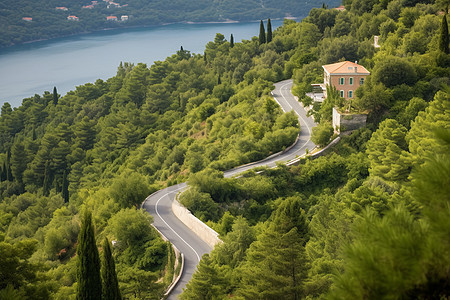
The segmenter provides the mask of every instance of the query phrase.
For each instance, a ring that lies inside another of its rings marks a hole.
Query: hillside
[[[220,234],[224,243],[217,245],[209,255],[205,255],[180,299],[443,299],[449,297],[450,196],[448,181],[450,177],[450,62],[447,18],[443,16],[441,3],[396,0],[383,2],[345,1],[345,11],[313,9],[303,22],[283,26],[302,33],[293,54],[285,66],[285,72],[292,72],[296,86],[294,90],[305,105],[313,107],[310,112],[321,124],[313,130],[312,140],[319,144],[327,144],[334,133],[331,124],[331,108],[344,106],[350,112],[368,112],[368,126],[342,138],[329,155],[313,160],[303,159],[298,166],[250,171],[236,179],[224,178],[216,172],[205,170],[191,176],[189,182],[191,189],[181,195],[180,201]],[[315,102],[305,94],[312,90],[311,83],[324,82],[322,65],[344,60],[357,61],[372,73],[356,92],[356,97],[346,100],[331,93],[323,103]],[[374,47],[374,35],[379,36],[379,48]]]
[[[24,99],[21,107],[13,110],[7,103],[2,108],[0,122],[0,265],[0,296],[66,299],[74,298],[77,292],[77,245],[83,211],[92,211],[98,247],[106,237],[119,243],[113,249],[120,291],[126,298],[159,299],[170,276],[167,266],[173,261],[170,250],[149,225],[149,216],[136,208],[148,194],[162,187],[187,181],[191,188],[180,199],[193,213],[220,233],[224,242],[201,260],[198,270],[182,295],[182,299],[360,299],[407,298],[440,299],[449,297],[449,226],[450,65],[448,25],[443,2],[394,0],[385,2],[345,1],[345,11],[315,7],[301,23],[286,19],[266,44],[256,37],[241,43],[229,43],[221,33],[207,44],[203,55],[193,55],[182,48],[174,55],[152,65],[122,63],[115,77],[80,86],[62,98],[55,92]],[[299,132],[297,118],[291,113],[283,113],[270,96],[273,82],[293,77],[296,85],[294,91],[303,104],[312,106],[310,112],[320,123],[311,137],[325,145],[332,139],[331,108],[344,105],[351,112],[368,112],[368,125],[343,138],[329,155],[313,160],[303,159],[298,166],[251,171],[238,178],[223,178],[223,170],[263,158],[291,144]],[[305,94],[311,90],[310,84],[323,81],[323,65],[343,60],[358,61],[372,73],[348,102],[336,95],[316,104]],[[379,48],[374,47],[373,35],[379,36]]]
[[[182,48],[174,55],[149,67],[141,63],[135,64],[125,63],[120,65],[116,76],[80,86],[62,98],[55,92],[25,99],[19,108],[12,110],[8,103],[3,105],[0,120],[0,155],[1,177],[0,190],[1,202],[0,255],[14,261],[14,249],[18,251],[27,245],[27,249],[17,270],[0,283],[0,290],[11,284],[19,292],[39,298],[65,298],[75,295],[76,261],[75,252],[82,211],[92,210],[98,244],[106,237],[120,242],[113,250],[117,265],[118,278],[123,296],[141,295],[137,298],[159,297],[166,285],[166,266],[170,261],[169,249],[149,225],[149,216],[136,208],[148,194],[164,186],[186,181],[190,175],[205,169],[223,170],[263,158],[293,143],[299,131],[297,117],[291,113],[283,114],[270,95],[272,83],[284,78],[284,59],[294,47],[290,41],[294,39],[296,33],[292,31],[282,32],[274,31],[274,39],[278,43],[259,45],[258,39],[232,44],[220,34],[207,44],[204,55],[192,55]],[[30,276],[17,280],[22,274],[19,268],[34,268]],[[42,292],[42,296],[35,296],[37,290]]]
[[[221,22],[233,20],[238,21],[254,21],[259,19],[293,17],[305,17],[311,8],[321,6],[323,2],[283,0],[279,1],[268,0],[220,1],[216,0],[172,1],[163,1],[159,0],[151,1],[137,0],[119,1],[115,2],[111,1],[63,0],[38,1],[24,0],[0,2],[0,47],[42,39],[46,39],[101,30],[128,27],[139,27],[181,22]],[[328,3],[332,6],[338,4],[338,0],[333,0]],[[68,20],[69,16],[75,16]]]

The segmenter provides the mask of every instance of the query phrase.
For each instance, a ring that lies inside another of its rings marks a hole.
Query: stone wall
[[[336,110],[336,108],[333,108],[333,127],[336,133],[340,134],[341,133],[351,132],[352,131],[366,126],[367,114],[359,114],[341,113]]]
[[[217,244],[223,242],[218,238],[219,234],[209,227],[204,223],[196,217],[187,209],[183,206],[175,199],[172,204],[172,209],[174,213],[185,225],[202,239],[206,243],[213,248]]]

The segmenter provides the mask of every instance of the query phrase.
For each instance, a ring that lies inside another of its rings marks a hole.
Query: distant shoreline
[[[186,21],[168,23],[164,23],[157,25],[128,26],[126,26],[119,28],[104,28],[97,30],[91,31],[87,31],[73,34],[56,36],[51,38],[33,40],[20,43],[12,44],[8,46],[0,47],[0,51],[5,50],[11,49],[12,47],[31,44],[39,42],[49,41],[67,37],[82,36],[104,31],[124,30],[129,29],[148,28],[166,26],[178,24],[196,25],[207,24],[225,24],[248,23],[253,23],[260,22],[260,20],[256,20],[240,21],[228,19],[224,21],[210,21],[206,22]],[[302,17],[292,17],[285,17],[282,19],[295,20]],[[270,20],[279,20],[282,18],[274,18]]]

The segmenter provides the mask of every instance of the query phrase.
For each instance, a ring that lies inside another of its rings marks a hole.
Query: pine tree
[[[110,243],[106,237],[103,243],[103,255],[101,271],[103,288],[103,300],[117,300],[121,299],[121,295],[116,274],[114,258],[112,256],[111,248]]]
[[[264,25],[262,20],[261,19],[260,25],[259,42],[260,45],[266,43],[266,35]]]
[[[307,260],[305,252],[305,245],[309,237],[307,221],[305,214],[301,208],[301,199],[294,197],[286,198],[272,215],[273,220],[270,224],[258,237],[257,241],[253,242],[247,252],[247,261],[239,267],[242,278],[241,279],[237,294],[247,299],[301,299],[304,295],[304,286],[307,270]]]
[[[63,176],[62,187],[61,195],[64,200],[65,203],[68,203],[69,201],[69,192],[68,187],[69,185],[67,175],[67,170],[64,170]]]
[[[447,16],[446,18],[447,13],[445,13],[442,20],[441,25],[441,29],[439,43],[439,50],[446,54],[449,54],[449,34],[448,27]]]
[[[272,40],[272,27],[270,18],[269,17],[267,24],[267,43],[270,43]]]
[[[234,46],[234,39],[233,34],[231,34],[230,39],[230,48],[233,48]]]
[[[58,101],[58,96],[56,87],[54,87],[53,92],[53,104],[56,105],[57,105]]]
[[[77,254],[78,259],[77,264],[77,287],[76,298],[79,300],[97,300],[102,298],[102,284],[100,272],[100,262],[98,250],[96,244],[91,212],[86,209],[82,222],[78,239]]]
[[[220,299],[222,289],[220,285],[221,281],[221,276],[219,276],[218,270],[212,262],[209,254],[204,254],[197,268],[197,271],[194,273],[192,278],[186,286],[186,288],[180,296],[180,299],[198,300],[207,299]]]

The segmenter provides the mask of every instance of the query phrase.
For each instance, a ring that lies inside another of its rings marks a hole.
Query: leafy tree
[[[384,110],[392,106],[394,99],[391,90],[387,89],[382,83],[376,83],[373,78],[369,76],[365,81],[363,86],[357,89],[355,93],[357,97],[354,102],[355,106],[362,111],[367,110],[376,112]]]
[[[181,194],[180,202],[187,208],[194,213],[194,215],[204,222],[211,220],[214,221],[218,221],[219,217],[219,208],[218,204],[214,202],[209,194],[200,192],[196,188],[192,188],[187,191]]]
[[[105,238],[102,246],[103,250],[103,256],[101,269],[102,281],[102,289],[103,293],[102,295],[102,299],[107,300],[118,300],[122,299],[118,283],[116,272],[114,259],[112,256],[110,243],[107,238]]]
[[[315,24],[322,34],[328,26],[330,28],[334,26],[336,16],[338,15],[338,10],[319,8],[313,8],[309,13],[308,18],[307,16],[306,21]]]
[[[260,24],[259,41],[259,43],[260,45],[266,43],[266,34],[263,22],[261,19]]]
[[[131,172],[125,176],[116,178],[112,183],[110,189],[110,194],[112,198],[124,208],[136,206],[143,202],[146,197],[150,194],[150,189],[146,182],[147,181],[145,177],[135,172]]]
[[[311,139],[315,144],[321,146],[325,146],[329,143],[334,131],[333,128],[330,123],[326,122],[322,122],[317,126],[312,128],[312,132]]]
[[[378,83],[378,82],[389,88],[399,85],[404,84],[411,85],[415,84],[417,80],[417,76],[416,71],[411,63],[409,63],[406,59],[390,56],[388,56],[377,64],[373,71],[373,81]]]
[[[119,282],[125,297],[135,297],[139,299],[150,299],[154,298],[157,294],[162,293],[158,289],[160,284],[155,283],[158,278],[158,274],[154,272],[150,272],[133,267],[123,267],[121,272],[118,275]]]
[[[83,217],[78,240],[77,253],[77,291],[76,293],[77,299],[102,299],[102,282],[100,272],[100,260],[95,238],[94,227],[92,221],[92,214],[86,209]]]

